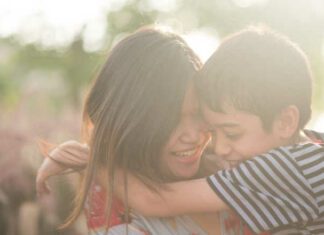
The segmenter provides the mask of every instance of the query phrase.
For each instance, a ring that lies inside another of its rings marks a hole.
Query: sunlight
[[[207,60],[216,49],[219,43],[218,37],[217,37],[216,33],[213,33],[213,31],[206,29],[202,29],[198,31],[193,31],[187,34],[183,35],[182,35],[191,48],[194,50],[204,63]]]
[[[90,51],[100,50],[104,44],[107,23],[105,19],[107,11],[112,10],[116,10],[124,5],[129,0],[113,0],[109,1],[99,0],[85,0],[81,1],[77,0],[58,0],[54,1],[50,0],[13,0],[9,1],[0,1],[0,37],[7,37],[16,34],[18,39],[24,44],[33,43],[38,43],[45,48],[64,47],[68,46],[83,29],[82,34],[85,50]],[[201,58],[204,62],[216,48],[218,44],[216,32],[209,29],[200,29],[183,35],[185,39]],[[159,1],[151,0],[148,3],[150,8],[168,11],[176,7],[176,1],[168,0]]]
[[[54,1],[50,0],[13,0],[9,1],[0,1],[0,37],[8,37],[12,35],[17,34],[22,43],[29,43],[38,42],[45,47],[64,46],[72,42],[77,34],[86,26],[85,37],[89,48],[94,49],[93,44],[101,40],[97,38],[102,36],[103,29],[106,25],[105,21],[105,17],[108,10],[115,10],[122,6],[127,0],[118,1],[116,0],[109,1],[99,0],[85,0],[81,1],[75,0],[58,0]],[[96,36],[90,36],[96,34]]]
[[[233,0],[233,1],[237,6],[242,7],[244,8],[249,7],[252,5],[259,4],[259,5],[266,4],[268,0]]]
[[[165,12],[174,10],[177,6],[179,2],[178,1],[170,0],[149,0],[148,3],[149,6],[148,7],[152,9],[161,11],[165,11]]]
[[[312,123],[311,128],[318,131],[324,132],[324,114],[322,114],[324,113],[320,114],[313,119],[315,120],[312,120],[311,125]]]

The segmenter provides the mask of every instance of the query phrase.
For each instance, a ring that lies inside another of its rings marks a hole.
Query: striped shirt
[[[309,137],[312,133],[316,138],[313,143],[299,144],[291,146],[280,147],[246,161],[242,163],[234,169],[219,171],[206,179],[212,188],[229,206],[233,208],[236,212],[255,233],[259,233],[263,231],[270,231],[274,234],[324,234],[324,146],[320,143],[324,136],[318,133],[312,131],[309,133],[305,132]]]

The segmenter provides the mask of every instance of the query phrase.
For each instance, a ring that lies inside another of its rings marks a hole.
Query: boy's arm
[[[324,177],[324,165],[319,165],[318,162],[324,162],[324,148],[317,145],[308,144],[306,145],[281,147],[242,163],[236,168],[217,172],[208,178],[168,184],[169,190],[160,190],[156,193],[152,192],[135,178],[130,178],[128,191],[130,207],[145,215],[152,216],[169,216],[188,213],[208,211],[217,211],[226,209],[225,203],[236,212],[254,233],[282,228],[300,223],[307,223],[318,219],[321,200],[316,193],[323,184],[319,184],[315,187],[311,182],[320,182]],[[303,169],[317,171],[313,178],[313,174],[305,175]]]
[[[228,207],[217,195],[208,184],[206,179],[197,179],[188,181],[184,181],[166,184],[164,188],[158,188],[156,192],[153,191],[135,177],[129,174],[128,177],[128,190],[129,194],[128,201],[130,207],[139,213],[145,216],[153,216],[164,217],[190,213],[219,211],[228,209]],[[117,183],[117,194],[122,200],[125,196],[122,183]]]

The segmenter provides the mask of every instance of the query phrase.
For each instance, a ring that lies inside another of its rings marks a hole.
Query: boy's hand
[[[76,141],[71,140],[63,143],[58,146],[51,151],[46,157],[42,164],[38,170],[36,178],[36,186],[37,194],[40,195],[44,193],[49,193],[50,191],[47,182],[48,178],[52,176],[57,175],[62,173],[68,169],[77,170],[83,169],[88,164],[89,158],[89,149],[87,145],[80,143]]]

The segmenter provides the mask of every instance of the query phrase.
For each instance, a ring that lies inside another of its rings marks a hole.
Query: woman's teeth
[[[194,150],[187,151],[181,152],[175,152],[175,155],[181,157],[188,157],[193,155],[196,151],[196,149]]]

